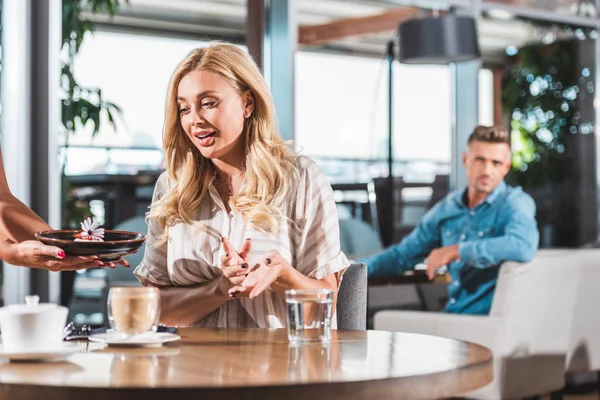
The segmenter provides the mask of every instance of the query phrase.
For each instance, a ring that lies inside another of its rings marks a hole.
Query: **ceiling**
[[[244,41],[246,10],[246,0],[129,0],[129,4],[122,5],[117,15],[111,19],[104,15],[87,15],[103,29],[143,31],[150,34],[179,35],[207,39],[220,38],[240,43]],[[518,47],[533,41],[538,43],[546,33],[546,28],[537,27],[528,21],[506,18],[506,14],[498,13],[481,18],[478,27],[480,45],[484,61],[491,64],[501,62],[508,46],[513,45]],[[297,18],[299,26],[321,24],[345,18],[356,18],[380,14],[402,6],[412,0],[296,0]],[[395,28],[385,31],[346,38],[329,42],[325,44],[299,48],[317,51],[325,51],[381,57],[385,54],[386,43],[395,36]],[[420,7],[427,4],[431,7],[435,1],[418,1]],[[465,0],[452,0],[455,4]]]

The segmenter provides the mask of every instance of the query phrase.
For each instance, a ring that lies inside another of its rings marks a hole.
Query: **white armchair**
[[[489,348],[494,354],[494,380],[484,388],[463,395],[464,397],[482,399],[506,399],[521,398],[551,392],[563,387],[567,349],[569,345],[571,318],[581,274],[574,253],[566,251],[540,252],[532,262],[525,264],[510,262],[504,263],[501,267],[490,316],[477,316],[405,311],[381,311],[374,316],[374,329],[428,334],[474,342]]]
[[[590,249],[588,250],[578,250],[579,259],[578,263],[582,270],[582,279],[577,294],[573,315],[572,329],[570,343],[570,351],[567,355],[567,372],[600,371],[600,314],[597,310],[597,306],[600,299],[600,249]]]

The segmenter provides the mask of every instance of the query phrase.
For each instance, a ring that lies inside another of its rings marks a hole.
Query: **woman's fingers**
[[[239,284],[229,289],[228,293],[230,298],[237,298],[248,297],[249,293],[249,289],[245,286],[243,284]]]
[[[259,265],[259,268],[258,268],[250,273],[249,273],[244,282],[244,286],[252,288],[253,287],[258,283],[264,273],[264,272],[260,269],[265,267],[260,265]]]
[[[249,272],[248,264],[247,263],[243,263],[243,264],[227,266],[223,266],[222,269],[223,273],[227,278],[231,278],[241,276],[246,276]]]
[[[245,260],[249,257],[252,247],[252,242],[250,238],[247,238],[244,242],[241,249],[240,248],[239,255],[240,257]]]
[[[101,267],[106,265],[103,262],[99,260],[82,262],[73,264],[66,263],[63,261],[55,261],[51,260],[44,263],[45,267],[53,271],[70,271],[83,269],[96,268]]]
[[[277,250],[272,250],[268,252],[264,256],[263,260],[264,264],[265,264],[270,267],[280,265],[286,262]]]
[[[244,242],[239,252],[234,248],[229,239],[222,237],[222,241],[225,252],[225,256],[231,260],[233,264],[240,264],[244,262],[249,258],[252,248],[252,242],[250,238],[247,238]]]
[[[226,253],[229,254],[230,257],[232,257],[237,254],[236,250],[233,247],[230,241],[226,237],[222,237],[222,241],[223,247]]]
[[[67,265],[72,266],[76,266],[82,264],[87,264],[92,263],[97,261],[101,263],[102,263],[97,256],[68,256],[61,261],[49,260],[51,261],[58,264],[66,266]]]
[[[114,263],[115,267],[117,265],[121,265],[125,267],[130,268],[131,266],[129,262],[122,258],[120,259]]]
[[[245,278],[245,276],[241,276],[237,277],[233,277],[229,279],[233,287],[240,286],[242,285]]]
[[[277,274],[272,270],[266,273],[257,283],[252,289],[249,295],[250,298],[253,299],[270,287],[273,282],[277,279]]]
[[[221,262],[222,268],[231,264],[231,260],[232,258],[230,253],[228,252],[221,256]]]
[[[44,244],[40,243],[36,250],[37,255],[40,256],[46,256],[55,258],[60,259],[65,259],[66,255],[64,251],[60,248],[55,246],[42,245]]]

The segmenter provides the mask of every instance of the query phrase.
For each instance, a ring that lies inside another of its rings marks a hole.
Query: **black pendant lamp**
[[[461,16],[451,13],[445,16],[409,20],[401,24],[398,29],[399,37],[399,47],[398,60],[405,64],[449,64],[479,58],[480,54],[474,18]],[[388,72],[388,172],[388,198],[390,215],[386,219],[387,225],[382,223],[380,227],[383,243],[387,246],[392,244],[395,217],[394,212],[394,204],[395,200],[394,191],[393,156],[393,79],[394,41],[389,41],[387,48]]]
[[[400,45],[398,59],[401,63],[410,64],[446,64],[480,58],[480,54],[474,18],[450,14],[446,16],[410,20],[401,24],[398,29]]]

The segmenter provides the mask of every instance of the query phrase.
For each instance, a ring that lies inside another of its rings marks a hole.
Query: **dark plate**
[[[98,255],[103,262],[113,262],[118,260],[123,256],[131,253],[139,249],[145,241],[147,236],[141,233],[125,231],[106,230],[104,236],[104,242],[86,241],[75,241],[74,235],[82,231],[78,230],[51,230],[36,233],[35,236],[37,240],[47,245],[56,246],[64,250],[68,256],[77,256]]]

